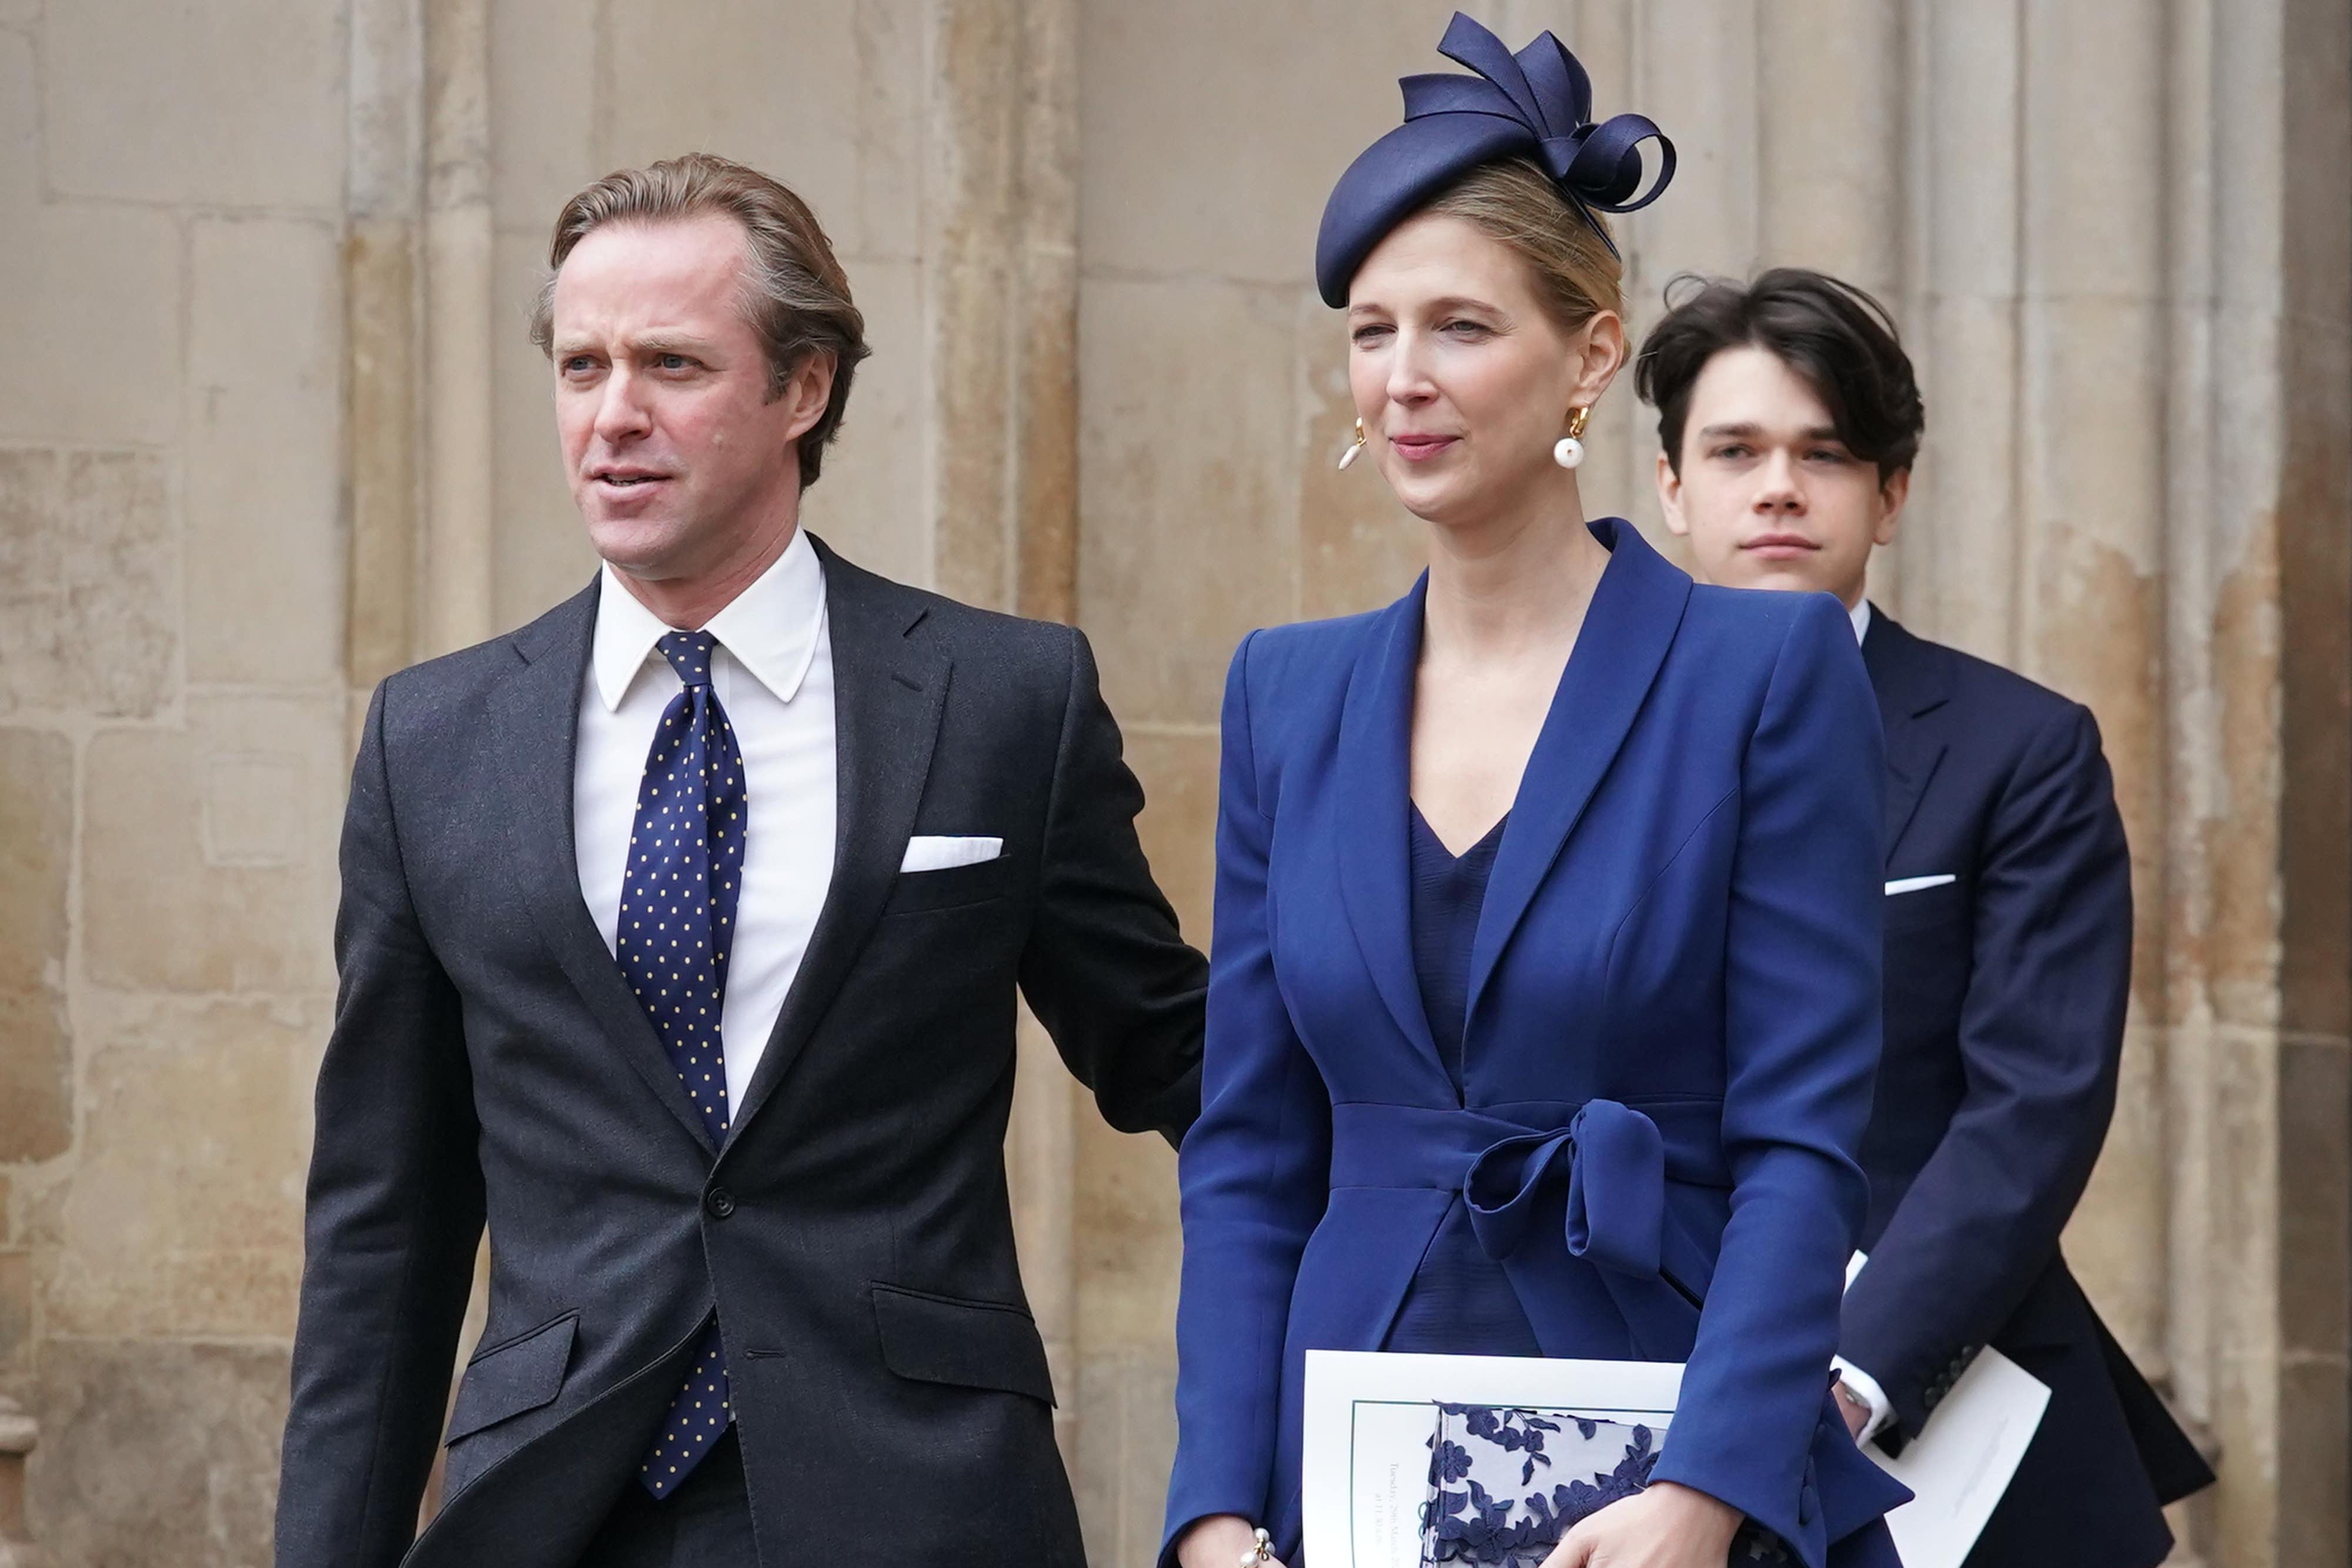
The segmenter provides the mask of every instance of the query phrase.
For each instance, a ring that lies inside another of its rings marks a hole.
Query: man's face
[[[749,240],[731,217],[700,216],[677,222],[611,224],[589,233],[569,255],[558,275],[552,300],[551,345],[559,434],[572,492],[599,556],[640,580],[670,580],[710,575],[787,535],[797,516],[799,465],[793,441],[821,417],[831,387],[832,362],[816,355],[796,371],[782,395],[771,399],[767,360],[741,305]]]
[[[1852,608],[1863,596],[1865,570],[1873,546],[1893,540],[1909,477],[1902,471],[1882,486],[1875,464],[1857,459],[1839,439],[1830,413],[1809,383],[1777,355],[1759,347],[1745,346],[1718,352],[1706,363],[1693,388],[1683,436],[1679,476],[1662,453],[1656,472],[1660,498],[1669,529],[1689,539],[1699,575],[1710,583],[1736,587],[1830,591]]]

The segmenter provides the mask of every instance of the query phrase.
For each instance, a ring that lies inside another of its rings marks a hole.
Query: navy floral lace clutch
[[[1420,1517],[1423,1568],[1471,1563],[1480,1568],[1538,1568],[1573,1526],[1608,1504],[1644,1490],[1659,1455],[1658,1437],[1651,1427],[1564,1411],[1491,1406],[1440,1404],[1432,1437],[1427,1494]],[[1790,1562],[1777,1539],[1751,1525],[1743,1526],[1730,1556],[1733,1563]]]
[[[1572,1526],[1605,1505],[1643,1490],[1658,1455],[1652,1428],[1563,1412],[1498,1406],[1441,1404],[1432,1437],[1428,1492],[1420,1519],[1423,1568],[1456,1563],[1489,1568],[1538,1568]]]

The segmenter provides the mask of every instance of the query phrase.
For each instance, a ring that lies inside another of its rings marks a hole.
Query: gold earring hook
[[[1589,405],[1571,408],[1568,432],[1570,438],[1580,440],[1586,427],[1591,411]]]

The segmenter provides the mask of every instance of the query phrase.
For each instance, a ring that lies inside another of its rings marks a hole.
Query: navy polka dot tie
[[[719,1030],[732,926],[740,894],[747,820],[743,767],[739,747],[711,685],[710,666],[717,642],[709,632],[669,632],[657,644],[685,685],[664,713],[645,768],[624,882],[616,944],[617,962],[652,1020],[714,1144],[723,1145],[730,1121]],[[688,1477],[731,1420],[729,1381],[715,1322],[695,1352],[691,1370],[641,1469],[641,1481],[656,1498],[665,1498]]]

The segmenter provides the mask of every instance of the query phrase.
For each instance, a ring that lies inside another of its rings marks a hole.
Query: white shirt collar
[[[1871,607],[1867,598],[1858,600],[1849,611],[1849,616],[1859,645],[1865,638],[1871,619]]]
[[[798,529],[780,558],[709,621],[705,628],[751,675],[782,702],[791,702],[804,679],[824,631],[825,601],[822,564],[803,530]],[[591,663],[598,693],[608,711],[616,711],[638,673],[658,655],[656,644],[672,629],[637,600],[608,564],[603,569]]]

